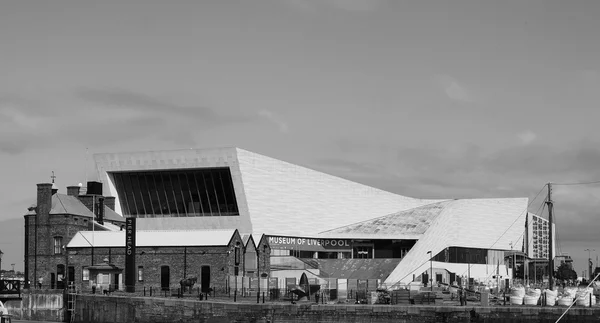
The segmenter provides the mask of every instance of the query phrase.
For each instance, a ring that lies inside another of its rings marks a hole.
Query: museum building
[[[261,284],[282,287],[292,283],[304,272],[312,281],[348,289],[384,285],[391,288],[415,281],[442,283],[473,281],[488,282],[495,273],[509,275],[503,255],[514,246],[522,246],[527,214],[527,198],[473,199],[419,199],[399,195],[237,148],[216,148],[98,154],[94,155],[99,183],[94,185],[103,189],[98,196],[113,197],[108,211],[115,224],[110,226],[94,221],[83,226],[70,226],[63,237],[75,275],[73,282],[81,282],[89,271],[83,264],[93,266],[105,260],[120,268],[125,239],[119,225],[127,218],[135,218],[138,233],[136,261],[141,264],[144,283],[165,284],[163,266],[185,262],[176,269],[170,268],[173,278],[167,284],[174,285],[177,279],[193,274],[202,277],[202,266],[210,266],[210,285],[230,284],[232,276],[241,276],[241,284],[249,286],[243,277],[262,279]],[[187,260],[213,249],[222,251],[221,260]],[[141,260],[161,248],[166,252],[179,259]],[[207,232],[206,237],[223,236],[210,241],[176,232]],[[52,263],[44,275],[59,274]],[[241,245],[239,259],[225,250],[234,250]],[[32,275],[30,261],[28,278],[40,276],[39,269]],[[90,231],[101,238],[90,243]],[[27,214],[26,219],[44,217]],[[89,259],[93,248],[96,258]]]

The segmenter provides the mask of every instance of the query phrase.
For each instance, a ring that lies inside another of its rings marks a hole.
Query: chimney
[[[108,196],[104,198],[104,204],[109,208],[114,211],[115,209],[115,202],[116,198],[111,196]]]
[[[37,185],[37,210],[36,212],[37,216],[48,216],[50,211],[52,207],[52,196],[53,194],[52,189],[53,183],[41,183]]]
[[[67,189],[67,195],[70,196],[78,197],[80,192],[80,187],[78,186],[68,186]]]
[[[102,183],[100,182],[92,181],[88,181],[87,184],[87,189],[86,194],[89,195],[101,195],[103,194],[102,189]]]
[[[99,197],[98,200],[98,204],[96,220],[99,224],[103,225],[104,223],[104,202],[105,198],[103,197]]]
[[[52,191],[51,189],[52,195],[53,195],[57,193],[58,191],[58,189],[54,183],[52,183]]]

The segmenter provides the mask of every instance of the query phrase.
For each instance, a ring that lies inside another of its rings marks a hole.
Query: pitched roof
[[[163,247],[186,246],[227,246],[237,230],[230,229],[225,230],[212,230],[208,231],[196,230],[156,230],[136,231],[136,247],[146,247],[159,246]],[[79,231],[71,240],[67,246],[68,248],[97,247],[125,247],[125,231]]]
[[[52,206],[49,214],[68,214],[92,218],[94,215],[77,197],[63,194],[61,193],[56,193],[52,195]],[[105,205],[104,208],[104,219],[111,221],[125,222],[125,218],[120,215]],[[28,215],[35,215],[35,211],[32,209],[25,214]],[[31,203],[31,208],[35,207],[37,203]]]
[[[397,212],[392,214],[369,220],[326,231],[319,233],[319,236],[337,238],[370,239],[368,238],[389,239],[418,239],[429,227],[431,223],[451,201],[444,201],[442,202],[434,203],[404,211]]]
[[[104,209],[104,218],[105,220],[114,221],[125,222],[125,218],[114,211],[107,206],[105,204]]]
[[[59,193],[55,193],[52,197],[52,208],[49,214],[69,214],[81,216],[92,217],[94,216],[92,212],[76,197],[63,194]]]

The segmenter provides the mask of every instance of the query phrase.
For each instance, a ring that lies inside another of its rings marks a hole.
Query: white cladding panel
[[[281,235],[315,236],[319,232],[409,209],[438,201],[416,199],[395,194],[330,175],[237,148],[240,169],[254,233]]]
[[[440,215],[434,220],[429,228],[385,281],[389,285],[412,281],[413,274],[418,275],[428,269],[430,256],[427,252],[432,250],[432,255],[435,255],[444,249],[451,246],[488,249],[511,250],[511,244],[521,246],[523,242],[523,235],[527,210],[527,198],[515,198],[513,199],[478,199],[456,200],[446,206]],[[444,263],[437,264],[443,267]],[[449,268],[454,265],[448,264]]]

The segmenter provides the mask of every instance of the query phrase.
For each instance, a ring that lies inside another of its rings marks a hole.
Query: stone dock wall
[[[323,305],[303,303],[295,304],[250,304],[171,299],[143,298],[133,298],[114,296],[78,295],[76,310],[75,322],[105,323],[138,322],[144,323],[167,322],[186,322],[219,323],[231,322],[290,323],[345,322],[351,323],[416,322],[422,323],[445,322],[484,322],[488,323],[521,322],[525,323],[542,322],[555,322],[562,314],[566,308],[562,307],[530,307],[522,306],[488,307],[428,306],[353,305]],[[562,320],[563,323],[572,322],[582,323],[600,322],[600,308],[589,308],[573,307]]]
[[[16,319],[22,320],[51,321],[60,322],[64,321],[63,290],[33,290],[31,291],[24,291],[21,295],[21,300],[15,300],[3,301],[3,302],[9,313],[11,315]]]

